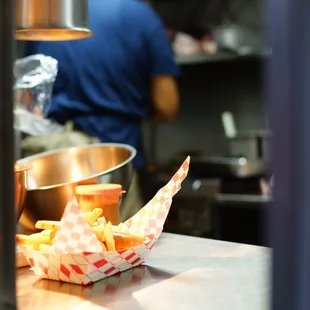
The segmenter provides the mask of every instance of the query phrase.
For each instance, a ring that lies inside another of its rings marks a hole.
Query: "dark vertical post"
[[[15,276],[15,230],[16,226],[14,206],[14,175],[13,171],[14,159],[13,111],[13,95],[12,91],[13,83],[13,61],[14,53],[13,30],[13,22],[14,16],[13,14],[14,0],[0,0],[0,90],[0,309],[16,309]]]
[[[269,39],[273,50],[273,54],[269,64],[267,94],[270,108],[271,124],[273,132],[273,166],[275,173],[274,204],[270,206],[270,219],[269,224],[273,254],[273,291],[272,310],[310,310],[310,304],[310,0],[268,0],[268,17]]]

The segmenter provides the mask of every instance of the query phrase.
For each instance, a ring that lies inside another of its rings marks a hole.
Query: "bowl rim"
[[[24,172],[29,170],[33,167],[31,165],[27,164],[21,164],[15,163],[14,166],[14,172]]]
[[[137,151],[135,148],[127,144],[117,143],[94,143],[96,144],[82,145],[83,146],[66,147],[40,153],[23,158],[16,161],[16,165],[26,165],[30,166],[31,164],[29,162],[35,159],[51,155],[62,152],[68,150],[81,149],[85,149],[97,147],[110,147],[112,146],[122,148],[127,150],[131,153],[128,159],[127,159],[118,165],[114,166],[114,167],[107,170],[103,173],[103,172],[91,175],[85,178],[74,181],[66,182],[50,185],[40,187],[32,189],[27,189],[27,191],[31,191],[46,190],[77,183],[103,175],[107,174],[126,165],[130,162],[136,157]]]

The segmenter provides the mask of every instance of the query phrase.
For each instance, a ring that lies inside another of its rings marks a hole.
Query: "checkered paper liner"
[[[21,268],[24,267],[29,266],[27,259],[26,259],[24,254],[22,250],[18,247],[16,249],[16,266],[17,268]]]
[[[102,279],[140,265],[144,263],[146,258],[156,243],[161,233],[171,205],[173,196],[181,189],[181,184],[188,174],[190,157],[188,157],[170,181],[164,187],[159,190],[152,200],[147,203],[142,209],[124,223],[120,224],[117,228],[118,232],[133,233],[144,233],[147,237],[146,241],[141,245],[125,250],[109,252],[102,252],[102,248],[97,238],[84,218],[76,198],[69,201],[66,207],[50,253],[45,253],[25,248],[24,253],[32,269],[40,278],[44,278],[83,285],[88,285]]]

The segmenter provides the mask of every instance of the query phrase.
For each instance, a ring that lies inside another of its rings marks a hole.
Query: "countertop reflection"
[[[19,269],[17,273],[17,285],[18,309],[24,310],[75,309],[79,310],[104,309],[149,310],[184,309],[233,310],[261,310],[268,309],[269,285],[269,271],[270,253],[268,249],[259,247],[163,233],[160,239],[147,260],[147,266],[142,266],[122,273],[100,281],[90,286],[82,286],[47,280],[39,279],[27,268]]]

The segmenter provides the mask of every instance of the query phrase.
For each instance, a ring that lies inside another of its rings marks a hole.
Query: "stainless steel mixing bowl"
[[[93,184],[116,183],[121,184],[126,191],[131,183],[133,168],[132,161],[136,155],[136,150],[130,146],[122,144],[116,144],[102,143],[78,147],[62,149],[50,152],[46,152],[19,160],[17,164],[24,164],[26,163],[32,167],[27,176],[27,194],[24,211],[20,219],[20,224],[28,230],[33,230],[37,220],[60,220],[67,202],[73,196],[76,185],[87,184]]]
[[[15,215],[18,223],[18,221],[22,213],[24,208],[24,204],[27,192],[26,190],[27,176],[28,171],[31,167],[27,165],[15,165],[14,167],[15,187]]]

